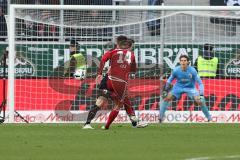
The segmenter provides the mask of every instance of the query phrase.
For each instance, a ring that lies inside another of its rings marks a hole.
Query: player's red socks
[[[109,127],[114,120],[117,116],[119,112],[119,110],[112,110],[109,115],[107,122],[105,126],[106,129],[109,129]]]
[[[131,104],[130,100],[127,98],[125,98],[124,103],[125,103],[124,107],[128,115],[133,116],[135,115],[135,113],[134,109]]]
[[[127,114],[132,116],[136,114],[135,113],[133,107],[127,106],[125,106],[125,111],[126,109]]]

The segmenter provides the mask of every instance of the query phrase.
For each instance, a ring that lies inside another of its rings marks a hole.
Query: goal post
[[[9,68],[8,75],[8,97],[7,102],[9,110],[9,121],[10,123],[14,123],[14,109],[15,95],[14,97],[15,89],[15,77],[14,66],[15,48],[15,7],[10,5],[10,11],[8,24],[10,24],[12,25],[8,25],[8,29],[9,51],[9,61],[8,70]]]
[[[131,5],[125,6],[107,5],[19,5],[11,4],[8,23],[8,33],[9,49],[8,66],[7,123],[23,122],[15,117],[15,109],[32,123],[51,123],[84,122],[89,108],[93,105],[98,94],[98,90],[94,81],[100,60],[105,51],[111,49],[118,35],[125,35],[135,40],[135,44],[133,49],[138,63],[138,71],[135,79],[130,79],[130,98],[139,117],[151,123],[157,123],[160,97],[161,83],[159,79],[163,73],[168,72],[178,65],[178,59],[181,54],[188,54],[191,59],[191,65],[195,64],[199,55],[203,54],[203,44],[208,43],[213,45],[215,56],[219,58],[220,72],[217,78],[202,78],[205,86],[205,96],[210,109],[217,122],[240,122],[236,120],[228,121],[233,113],[238,114],[240,98],[239,85],[240,72],[238,47],[240,48],[239,38],[240,34],[238,24],[239,18],[238,13],[240,8],[233,6],[139,6]],[[190,122],[189,108],[193,108],[194,122],[204,122],[204,118],[198,108],[184,95],[181,99],[172,103],[167,113],[168,117],[168,122]],[[70,46],[73,39],[77,44],[77,52],[82,52],[87,63],[87,78],[83,80],[74,79],[74,76],[66,76],[65,71],[71,56]],[[104,122],[108,112],[101,112],[93,122]],[[125,114],[121,114],[117,121],[121,123],[130,122],[123,118]],[[229,29],[232,24],[236,26],[233,30]],[[182,117],[178,120],[178,113]],[[161,23],[159,28],[157,22]]]

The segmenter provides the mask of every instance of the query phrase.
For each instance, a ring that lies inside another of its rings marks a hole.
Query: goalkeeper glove
[[[167,91],[163,91],[162,94],[162,98],[166,98],[168,94],[168,92]]]
[[[166,83],[164,89],[164,90],[168,92],[169,91],[173,88],[173,85],[170,83]]]
[[[200,95],[200,100],[204,100],[205,99],[203,95]]]
[[[206,103],[205,98],[203,95],[200,95],[200,100],[205,106],[205,101]]]

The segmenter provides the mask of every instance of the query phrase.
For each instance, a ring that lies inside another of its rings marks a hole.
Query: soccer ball
[[[86,78],[86,70],[84,69],[77,69],[74,74],[74,78],[78,80],[82,80]]]

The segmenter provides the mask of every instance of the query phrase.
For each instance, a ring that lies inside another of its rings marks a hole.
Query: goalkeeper
[[[201,107],[201,109],[208,121],[211,121],[212,119],[205,102],[204,93],[204,87],[202,81],[197,73],[197,72],[194,67],[189,66],[189,57],[186,55],[181,55],[179,59],[180,61],[180,66],[177,66],[173,71],[170,77],[168,78],[167,83],[164,90],[162,95],[163,99],[160,104],[160,112],[159,123],[163,122],[164,115],[166,111],[170,101],[174,98],[175,98],[179,99],[183,93],[186,93],[189,97],[195,101],[197,105]],[[169,93],[167,93],[171,84],[174,79],[176,79],[176,83]],[[197,91],[196,86],[195,87],[196,83],[197,82],[199,86],[200,92]]]

